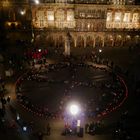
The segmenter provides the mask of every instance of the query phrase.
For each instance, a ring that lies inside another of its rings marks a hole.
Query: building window
[[[70,10],[68,11],[67,12],[67,21],[73,21],[74,19],[74,11]]]
[[[139,13],[134,13],[133,15],[132,22],[138,22],[139,20]]]
[[[126,13],[125,12],[123,21],[126,22],[130,22],[130,13]]]
[[[47,17],[48,21],[54,21],[54,11],[47,11]]]
[[[112,14],[113,13],[109,12],[107,14],[107,21],[112,21]]]
[[[65,14],[64,10],[61,10],[61,9],[57,11],[56,16],[56,20],[59,21],[64,21],[65,19]]]
[[[67,0],[55,0],[56,3],[67,3]]]
[[[116,12],[115,15],[115,20],[116,22],[120,22],[121,20],[121,16],[122,16],[121,12]]]

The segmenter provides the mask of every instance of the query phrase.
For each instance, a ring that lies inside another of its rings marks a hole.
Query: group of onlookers
[[[63,116],[62,114],[65,103],[65,99],[68,98],[69,100],[72,96],[70,91],[74,88],[80,86],[84,86],[91,88],[98,88],[102,90],[103,92],[101,97],[99,97],[99,100],[97,104],[97,101],[95,106],[95,101],[92,99],[87,102],[85,106],[85,114],[90,117],[94,117],[101,116],[108,113],[120,103],[123,99],[125,95],[125,90],[121,82],[117,77],[116,75],[111,73],[110,75],[113,77],[111,81],[98,83],[94,82],[86,82],[88,81],[83,82],[79,82],[74,80],[74,77],[76,73],[77,69],[77,67],[83,67],[87,68],[91,67],[95,68],[94,66],[85,64],[86,63],[71,64],[73,63],[60,63],[56,64],[52,64],[48,66],[46,70],[44,70],[44,73],[48,74],[50,70],[51,71],[59,71],[63,68],[65,68],[69,67],[72,71],[72,73],[73,77],[71,82],[69,81],[65,81],[57,79],[57,82],[61,82],[65,84],[73,83],[70,86],[70,88],[65,90],[64,96],[60,102],[60,104],[59,108],[57,112],[49,111],[52,109],[50,109],[46,106],[42,106],[34,105],[26,95],[22,94],[22,82],[24,79],[33,80],[40,82],[52,82],[50,83],[56,82],[55,80],[46,78],[39,76],[42,74],[42,70],[41,69],[37,70],[33,70],[25,74],[22,78],[18,80],[16,87],[17,91],[17,97],[18,101],[28,109],[32,111],[41,116],[49,117],[54,118],[58,117]],[[100,68],[102,70],[106,71],[106,69]],[[93,109],[93,105],[94,103],[94,107]],[[63,105],[62,103],[63,101]]]

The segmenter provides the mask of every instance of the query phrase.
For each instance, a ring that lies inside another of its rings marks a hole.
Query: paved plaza
[[[127,88],[121,80],[115,75],[105,67],[103,68],[82,63],[71,64],[69,63],[67,64],[60,63],[56,64],[53,64],[42,70],[35,70],[26,74],[22,78],[22,80],[18,79],[17,86],[17,91],[18,101],[23,104],[28,108],[38,113],[46,115],[46,117],[50,117],[62,116],[65,114],[67,105],[71,102],[77,102],[81,105],[82,111],[85,116],[96,118],[101,116],[112,110],[121,104],[121,103],[126,97],[128,93],[126,93]]]
[[[6,105],[6,108],[10,110],[7,113],[7,119],[16,119],[17,112],[19,114],[21,119],[28,127],[29,132],[22,132],[22,124],[17,124],[16,128],[13,128],[6,132],[12,137],[16,139],[30,140],[31,139],[37,140],[40,131],[43,135],[43,140],[72,139],[79,139],[79,137],[74,135],[70,136],[62,136],[61,134],[64,129],[65,123],[65,113],[64,113],[66,104],[72,100],[76,100],[82,107],[83,114],[82,123],[84,128],[85,123],[100,120],[102,123],[102,125],[99,132],[94,135],[90,135],[85,133],[82,139],[89,140],[95,139],[96,140],[114,140],[113,133],[116,126],[116,122],[120,120],[121,114],[129,109],[131,110],[130,117],[127,121],[129,130],[133,132],[133,136],[138,135],[139,129],[138,118],[139,114],[136,116],[132,114],[136,114],[137,110],[132,104],[135,104],[139,101],[133,98],[131,91],[132,89],[128,87],[129,91],[128,98],[126,98],[126,88],[124,84],[121,80],[115,80],[119,78],[113,76],[110,69],[106,69],[106,67],[99,67],[103,65],[95,65],[90,62],[78,62],[70,63],[56,60],[56,64],[54,60],[48,59],[47,62],[52,64],[37,70],[30,70],[27,74],[22,73],[20,77],[17,81],[16,90],[13,80],[6,85],[7,91],[11,97],[11,105]],[[109,113],[108,111],[109,103],[113,103],[114,99],[118,102],[116,104],[112,104],[113,108],[118,107]],[[46,135],[46,126],[49,122],[51,126],[51,135],[49,136]],[[17,98],[18,93],[20,93],[19,95],[24,97]],[[105,116],[100,114],[104,112]],[[125,75],[122,79],[127,77]],[[2,137],[6,137],[5,136],[1,134]],[[19,79],[20,83],[17,83]],[[97,117],[101,115],[103,117]],[[125,84],[129,85],[130,83]],[[114,59],[114,61],[118,59]]]
[[[104,116],[109,114],[122,105],[122,104],[127,97],[127,88],[123,80],[115,75],[113,75],[112,70],[105,65],[95,65],[89,62],[88,63],[81,63],[77,62],[73,63],[67,62],[59,62],[61,63],[51,64],[44,68],[31,70],[23,75],[17,80],[16,85],[17,103],[32,116],[33,115],[37,116],[45,120],[51,122],[52,129],[57,136],[64,138],[60,135],[64,129],[65,124],[68,120],[70,123],[70,116],[67,117],[67,105],[71,102],[78,102],[80,105],[82,110],[80,115],[76,118],[81,120],[82,127],[85,127],[86,123],[101,121],[103,120]],[[103,129],[99,137],[108,139],[113,137],[110,134]],[[83,139],[91,139],[93,136],[86,134]],[[98,138],[98,134],[93,137]],[[43,132],[46,131],[41,128]],[[66,136],[67,140],[70,138]],[[49,138],[52,139],[51,135]],[[46,137],[44,134],[44,139]],[[45,127],[43,124],[43,128]],[[103,134],[105,133],[109,134]]]

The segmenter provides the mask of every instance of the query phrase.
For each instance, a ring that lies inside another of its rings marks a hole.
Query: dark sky
[[[135,3],[140,3],[140,0],[134,0],[137,2]]]

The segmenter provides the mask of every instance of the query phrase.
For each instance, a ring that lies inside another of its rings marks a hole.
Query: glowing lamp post
[[[39,49],[38,48],[38,52],[41,52],[43,50]]]
[[[103,52],[102,51],[102,49],[99,49],[99,53]]]
[[[71,114],[72,118],[71,117],[72,125],[72,129],[74,130],[72,130],[74,134],[78,134],[79,135],[80,134],[81,126],[81,118],[80,120],[81,116],[80,118],[81,111],[80,106],[77,104],[70,104],[69,107],[69,113]]]
[[[79,113],[79,109],[78,105],[73,104],[71,105],[70,106],[70,113],[74,116],[78,114]]]
[[[21,15],[25,15],[26,11],[25,10],[21,10],[20,13]]]
[[[35,0],[35,3],[38,4],[40,3],[39,0]]]

